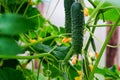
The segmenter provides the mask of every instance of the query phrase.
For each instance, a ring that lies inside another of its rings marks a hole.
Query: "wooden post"
[[[118,65],[118,48],[116,48],[118,47],[114,48],[107,46],[106,51],[106,65],[108,68],[111,67],[115,64],[116,65]],[[116,27],[116,29],[113,34],[108,44],[113,46],[117,46],[118,44],[118,40],[119,42],[118,38],[119,40],[119,29],[118,28],[120,27]],[[107,27],[107,36],[110,31],[112,27],[110,26],[111,27]],[[109,24],[112,24],[112,22],[110,21],[106,22]]]

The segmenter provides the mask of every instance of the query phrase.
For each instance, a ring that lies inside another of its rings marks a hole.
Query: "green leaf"
[[[45,20],[40,13],[40,11],[37,11],[39,10],[35,7],[31,7],[33,6],[29,5],[26,15],[26,16],[31,18],[29,19],[33,22],[34,22],[35,25],[34,26],[37,30],[38,28],[39,27],[43,27],[43,25],[45,21]]]
[[[68,52],[69,50],[69,48],[65,46],[59,46],[53,51],[53,55],[59,59],[59,60],[63,60]]]
[[[21,71],[10,68],[2,68],[4,69],[0,69],[0,80],[26,80],[25,77],[24,77],[22,72]]]
[[[15,55],[21,52],[21,49],[18,45],[14,39],[6,37],[0,37],[0,55],[5,55],[10,56]]]
[[[102,10],[101,14],[102,13],[100,16],[100,19],[103,19],[103,14],[104,16],[105,21],[110,21],[115,22],[118,17],[120,12],[119,13],[120,7],[120,4],[118,7],[117,3],[118,5],[120,2],[117,0],[105,0],[105,1],[101,8],[102,8],[101,12]],[[96,0],[94,1],[95,5],[98,5],[99,4],[101,0]],[[89,11],[90,15],[92,13],[94,9],[91,9],[90,7]],[[117,12],[117,9],[116,8],[119,8]],[[111,7],[112,7],[112,8],[111,9]],[[113,13],[114,13],[114,14],[113,15]]]
[[[114,65],[109,69],[112,71],[117,75],[119,76],[119,71],[117,66],[115,65]]]
[[[76,70],[73,66],[69,65],[68,70],[68,72],[69,80],[74,80],[75,78],[75,77],[79,76]]]
[[[68,73],[67,72],[63,72],[62,75],[63,80],[68,80]]]
[[[7,3],[7,4],[17,4],[17,3],[20,3],[22,0],[0,0],[1,3]],[[25,0],[24,0],[25,1]],[[26,0],[27,1],[27,0]]]
[[[39,3],[43,0],[37,0],[37,3]]]
[[[65,28],[64,27],[60,27],[60,34],[66,33],[65,32]]]
[[[63,46],[57,46],[51,53],[57,58],[60,60],[63,60],[64,59],[66,55],[69,50],[69,47]],[[40,53],[44,53],[45,52],[46,53],[50,51],[50,49],[51,51],[53,47],[47,46],[49,45],[41,44],[40,43],[35,45],[32,47]]]
[[[112,21],[115,22],[119,16],[119,13],[116,11],[116,9],[111,9],[105,12],[104,14],[104,17],[106,21]],[[113,13],[115,13],[113,14]],[[114,14],[116,14],[114,15]],[[102,18],[102,16],[101,17]],[[112,17],[111,17],[112,16]]]
[[[39,52],[42,53],[46,52],[46,53],[50,51],[50,50],[53,48],[47,45],[43,44],[41,44],[40,43],[33,46],[33,48]]]
[[[16,59],[9,59],[7,60],[3,60],[3,65],[0,67],[4,68],[7,67],[16,69],[17,65],[19,65],[19,61]]]
[[[111,4],[116,7],[120,8],[120,1],[118,0],[106,0],[106,2]]]
[[[51,21],[48,21],[49,25],[48,28],[49,26],[52,30],[48,32],[51,32],[52,35],[56,35],[60,32],[58,27],[50,22]]]
[[[108,78],[115,79],[115,80],[120,77],[119,76],[115,71],[111,71],[113,70],[106,67],[103,68],[101,69],[102,68],[97,68],[95,73],[101,74],[102,75],[106,78]]]
[[[11,35],[17,35],[21,33],[23,33],[31,29],[33,29],[34,25],[34,24],[31,20],[24,17],[20,15],[12,14],[2,14],[4,15],[0,15],[0,34]]]
[[[96,71],[96,73],[100,74],[104,76],[106,73],[103,67],[103,69],[99,68],[97,68]]]
[[[107,4],[114,6],[114,7],[120,6],[120,5],[117,5],[120,3],[119,0],[101,0],[104,1],[104,5],[102,6],[107,5],[109,5]],[[95,0],[94,3],[96,4],[98,4],[102,1],[100,0]],[[120,7],[119,7],[119,8],[120,8]]]

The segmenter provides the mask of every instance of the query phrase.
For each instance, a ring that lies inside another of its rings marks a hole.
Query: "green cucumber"
[[[71,16],[72,30],[72,44],[73,50],[75,54],[80,54],[82,50],[83,42],[83,34],[85,21],[84,20],[84,15],[83,8],[81,4],[77,2],[74,2],[71,7]]]
[[[65,16],[65,27],[66,33],[71,33],[71,6],[74,1],[75,0],[64,0],[64,4]]]
[[[91,36],[91,44],[94,52],[96,53],[96,48],[95,43],[93,38]]]

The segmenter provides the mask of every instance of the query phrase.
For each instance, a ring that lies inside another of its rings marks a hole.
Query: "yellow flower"
[[[82,77],[81,76],[77,76],[76,78],[75,76],[75,80],[82,80]]]
[[[42,37],[38,37],[38,40],[42,40],[43,38]]]
[[[32,0],[29,0],[29,4],[32,5],[33,5],[33,4]]]
[[[89,64],[90,71],[94,70],[93,69],[93,65],[91,64]]]
[[[72,62],[73,65],[75,65],[77,61],[77,55],[74,55],[71,62]]]
[[[82,79],[84,75],[84,73],[82,71],[78,70],[77,72],[79,76],[77,76],[76,75],[75,80],[82,80]]]
[[[62,41],[63,43],[67,43],[71,41],[71,38],[63,38]]]
[[[36,40],[34,39],[30,39],[31,44],[32,43],[36,42]]]
[[[95,54],[96,59],[97,57],[98,59],[98,55],[99,56],[97,52]]]
[[[84,75],[84,73],[83,72],[79,70],[80,71],[77,71],[78,74],[83,77]]]
[[[88,9],[86,8],[84,8],[84,15],[87,16],[89,15]]]

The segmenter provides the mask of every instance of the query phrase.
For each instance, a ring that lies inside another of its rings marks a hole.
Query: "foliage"
[[[120,14],[119,10],[120,8],[118,4],[120,2],[118,0],[114,1],[115,0],[108,1],[110,0],[102,0],[105,1],[103,5],[102,6],[100,11],[101,15],[100,14],[101,19],[104,19],[106,21],[111,21],[115,22],[118,17],[119,17],[119,12]],[[101,0],[95,0],[94,3],[96,5],[98,5],[99,4]],[[90,13],[95,9],[90,8]],[[115,15],[113,15],[114,12]],[[111,18],[111,16],[112,16],[112,17]]]
[[[31,20],[27,19],[24,17],[20,15],[10,14],[4,14],[0,16],[0,26],[1,36],[2,34],[5,35],[15,35],[26,32],[27,31],[30,29],[31,29],[35,28],[33,26],[35,25]]]
[[[26,80],[25,77],[24,77],[22,72],[21,71],[10,68],[2,68],[4,69],[0,69],[0,79],[5,80],[17,80],[15,79],[20,80]],[[14,75],[14,76],[13,77],[13,75]]]
[[[71,33],[67,33],[64,31],[66,31],[64,27],[59,27],[53,24],[48,20],[43,17],[36,7],[32,7],[34,6],[40,2],[41,2],[41,0],[37,0],[34,2],[31,0],[0,0],[0,80],[48,80],[56,79],[59,80],[74,80],[83,78],[83,80],[90,80],[94,79],[99,80],[93,75],[96,74],[102,75],[107,79],[120,79],[120,73],[118,70],[117,66],[114,66],[110,68],[105,67],[103,68],[99,68],[98,65],[101,58],[109,40],[119,22],[120,16],[119,11],[120,5],[118,0],[110,0],[112,1],[104,0],[88,0],[94,8],[89,8],[90,15],[88,20],[84,25],[84,29],[85,27],[84,34],[88,31],[90,35],[88,41],[83,46],[81,54],[79,54],[79,58],[75,59],[74,56],[76,56],[73,51],[71,41]],[[109,35],[106,39],[101,49],[100,48],[99,56],[95,57],[95,55],[98,55],[96,50],[96,46],[94,40],[96,38],[94,34],[95,28],[99,26],[105,26],[110,25],[112,26],[112,30],[110,31]],[[114,22],[114,24],[112,24],[98,25],[97,22],[102,19],[106,21],[110,20]],[[36,69],[32,64],[32,68],[28,69],[27,66],[31,61],[33,64],[33,60],[36,60],[38,64],[38,68]],[[92,47],[95,54],[90,54],[89,50],[90,42]],[[20,53],[24,55],[27,50],[30,53],[26,56],[20,56]],[[73,64],[72,61],[76,61]],[[114,13],[115,15],[112,14]]]

